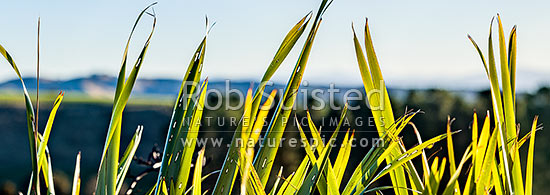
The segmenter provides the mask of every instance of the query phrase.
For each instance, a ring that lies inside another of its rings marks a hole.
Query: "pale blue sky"
[[[543,84],[550,84],[550,25],[550,3],[545,1],[449,1],[335,0],[325,15],[315,43],[304,78],[310,82],[323,84],[333,82],[342,85],[360,85],[360,79],[352,45],[351,22],[355,22],[357,28],[362,28],[364,18],[368,17],[382,70],[389,86],[399,87],[486,88],[488,82],[478,56],[466,37],[469,32],[485,50],[490,18],[497,13],[501,14],[507,35],[513,24],[518,24],[518,88],[531,89]],[[181,79],[192,54],[205,31],[204,20],[205,13],[216,23],[208,42],[204,73],[212,79],[248,79],[259,80],[286,32],[304,15],[318,6],[319,0],[193,0],[175,1],[159,0],[155,8],[158,18],[158,25],[140,75],[141,78],[170,78]],[[41,67],[43,77],[54,79],[65,79],[94,74],[116,75],[127,36],[137,14],[152,1],[30,1],[12,1],[3,4],[0,13],[0,42],[15,58],[24,76],[33,76],[36,56],[36,22],[38,15],[42,18]],[[273,79],[284,83],[296,61],[298,50],[293,51]],[[16,76],[3,59],[0,63],[0,81],[12,79]],[[144,25],[137,38],[143,40],[148,26]]]

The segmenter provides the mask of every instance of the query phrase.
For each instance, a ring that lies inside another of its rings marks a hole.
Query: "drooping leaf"
[[[24,95],[26,112],[27,132],[29,141],[32,169],[31,178],[29,183],[29,187],[27,193],[28,195],[35,192],[39,191],[39,184],[38,180],[39,176],[32,173],[38,173],[39,169],[38,163],[37,150],[38,146],[36,138],[38,133],[35,129],[34,121],[35,119],[35,115],[33,107],[32,102],[29,95],[21,74],[14,60],[10,54],[6,50],[1,44],[0,46],[0,52],[7,61],[10,64],[20,80]]]

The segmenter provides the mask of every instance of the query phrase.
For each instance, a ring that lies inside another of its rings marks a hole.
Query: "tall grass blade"
[[[394,124],[394,117],[388,93],[381,72],[374,48],[368,25],[368,20],[366,20],[365,27],[365,45],[366,59],[360,44],[353,28],[355,51],[364,85],[371,110],[380,136],[386,132],[389,125]],[[408,194],[407,187],[408,189],[404,168],[398,167],[390,174],[392,185],[402,187],[400,188],[394,188],[396,194]],[[404,151],[404,147],[398,147],[392,152],[394,156],[398,156]],[[389,163],[392,161],[391,156],[385,161]],[[421,180],[417,176],[417,180]]]
[[[493,163],[498,163],[496,162],[495,161],[495,154],[497,146],[498,134],[499,134],[497,129],[495,129],[492,134],[488,141],[483,143],[481,141],[480,144],[485,145],[486,145],[486,152],[481,166],[480,171],[479,177],[476,177],[476,194],[483,194],[490,189],[491,184],[490,183],[492,169]]]
[[[374,142],[371,148],[364,157],[360,164],[356,168],[351,177],[348,181],[344,190],[342,194],[352,194],[360,192],[359,188],[363,188],[366,184],[367,180],[366,178],[370,178],[374,175],[377,168],[382,162],[383,164],[384,159],[390,155],[390,152],[400,144],[397,137],[390,136],[393,131],[396,135],[401,131],[404,126],[398,123],[408,123],[415,113],[412,113],[399,118],[394,124],[390,125],[390,128],[380,138],[379,142]]]
[[[200,79],[204,60],[206,51],[206,46],[208,34],[205,35],[195,52],[189,64],[185,75],[175,102],[164,148],[162,161],[157,181],[157,190],[160,183],[166,177],[170,182],[177,179],[180,166],[177,162],[179,155],[185,155],[181,152],[184,148],[183,144],[178,144],[181,139],[187,139],[188,133],[190,123],[185,121],[192,120],[194,111],[195,103],[193,99],[198,83]],[[183,179],[181,187],[178,185],[177,189],[184,189],[187,186],[183,185]],[[154,194],[159,194],[159,189]],[[193,155],[193,150],[189,154]]]
[[[529,195],[533,194],[532,190],[533,174],[533,167],[535,152],[534,154],[535,140],[535,133],[537,129],[537,124],[538,116],[535,116],[531,130],[531,135],[529,145],[527,161],[526,165],[526,169],[525,176],[526,174],[525,187],[525,195]]]
[[[116,88],[113,110],[102,155],[98,172],[98,177],[96,185],[96,193],[99,195],[107,193],[112,195],[116,192],[119,158],[118,154],[120,142],[119,138],[121,129],[122,113],[126,105],[142,64],[154,31],[156,23],[156,16],[152,13],[146,12],[157,3],[153,3],[144,9],[138,16],[129,37],[123,57],[122,66],[117,83],[117,90]],[[148,37],[128,77],[126,80],[124,80],[126,63],[128,48],[131,38],[137,25],[144,14],[152,16],[153,20],[152,27]],[[121,80],[120,76],[124,76]],[[113,138],[115,139],[111,144]],[[122,79],[124,82],[120,82]],[[111,146],[111,150],[107,150],[110,148]]]
[[[458,166],[455,170],[453,174],[451,174],[451,176],[445,189],[443,193],[443,195],[447,195],[460,194],[460,189],[458,183],[458,178],[465,163],[472,155],[472,151],[471,153],[470,150],[473,146],[469,146],[466,150]]]
[[[203,148],[199,151],[198,156],[195,165],[194,170],[192,183],[193,185],[193,195],[201,195],[202,169],[203,162],[205,150],[205,148]]]
[[[283,166],[281,166],[277,175],[277,178],[271,190],[268,194],[269,195],[274,195],[276,192],[279,186],[280,181],[281,183],[282,176]]]
[[[250,120],[253,121],[256,119],[256,111],[258,108],[261,101],[264,90],[268,82],[284,60],[304,31],[309,22],[310,14],[308,14],[299,21],[287,34],[280,46],[264,75],[256,91],[254,96],[251,111],[252,109]],[[218,178],[213,194],[230,194],[232,189],[236,174],[236,169],[237,163],[231,163],[240,160],[235,156],[237,148],[234,144],[235,140],[239,139],[239,132],[238,130],[243,127],[237,127],[237,131],[235,131],[230,148],[226,156],[222,169],[223,170]]]
[[[181,155],[178,170],[175,174],[178,177],[175,177],[175,183],[170,182],[170,188],[176,190],[169,193],[174,193],[178,194],[183,193],[187,184],[189,178],[191,167],[192,156],[195,151],[197,138],[199,133],[200,123],[204,109],[204,103],[208,84],[208,80],[205,80],[202,85],[200,94],[199,98],[194,105],[195,105],[192,111],[191,120],[187,132],[186,137],[178,137],[178,141],[182,142],[183,149],[176,152]],[[174,159],[174,164],[178,163]]]
[[[72,187],[72,191],[71,195],[79,195],[80,193],[81,178],[80,175],[80,168],[81,152],[79,151],[77,155],[76,160],[74,172]]]
[[[516,58],[517,52],[516,41],[517,43],[516,36],[516,31],[517,27],[515,26],[514,26],[511,31],[509,40],[508,55],[508,61],[510,74],[511,88],[513,100],[514,104],[516,96],[515,92],[516,86],[516,80],[515,82],[516,76]]]
[[[500,171],[499,170],[497,163],[493,163],[493,166],[491,167],[492,173],[492,177],[491,186],[492,186],[494,190],[496,195],[501,195],[505,194],[505,186],[503,185],[503,181],[501,175],[502,175]]]
[[[337,131],[336,130],[333,134],[333,135],[327,144],[328,146],[323,149],[323,151],[317,160],[316,160],[312,169],[307,175],[305,179],[303,184],[300,187],[296,194],[299,195],[303,195],[310,194],[312,191],[314,186],[318,183],[320,176],[320,175],[323,171],[328,160],[328,156],[332,148],[333,147],[330,147],[335,140],[336,139],[331,139],[337,135]]]
[[[334,167],[336,178],[337,190],[340,187],[345,171],[348,164],[348,160],[350,156],[352,145],[352,143],[354,139],[354,130],[349,136],[349,130],[348,130],[342,143],[342,145],[339,151],[335,162]]]
[[[295,194],[304,181],[307,174],[307,170],[309,169],[311,162],[308,158],[304,158],[302,162],[300,164],[298,168],[282,185],[280,189],[277,194],[278,195],[290,195]]]
[[[23,89],[25,101],[26,117],[28,135],[29,141],[32,166],[31,179],[29,185],[29,189],[26,194],[39,193],[38,175],[32,173],[38,173],[38,169],[39,169],[38,165],[37,148],[37,141],[35,135],[36,130],[34,125],[35,115],[32,103],[25,84],[22,78],[22,76],[14,60],[10,54],[6,50],[1,44],[0,47],[0,52],[7,61],[12,67],[17,75],[21,83]]]
[[[501,70],[503,99],[504,101],[503,105],[504,107],[505,118],[506,130],[507,140],[513,139],[516,135],[516,123],[514,103],[514,98],[513,94],[515,94],[511,86],[510,68],[508,64],[508,60],[507,49],[505,42],[505,38],[504,34],[501,20],[499,15],[497,15],[498,24],[499,44]],[[516,187],[522,187],[521,185]],[[524,192],[520,192],[521,194]]]
[[[39,139],[38,155],[37,153],[38,159],[38,167],[42,167],[46,169],[44,169],[44,174],[47,175],[46,180],[47,188],[48,190],[48,194],[55,194],[53,181],[53,177],[49,152],[46,152],[47,148],[47,145],[55,117],[60,104],[63,98],[63,92],[60,92],[55,101],[46,125],[43,135]],[[39,177],[41,169],[38,169],[38,172],[36,172],[37,177]],[[36,194],[39,194],[38,190]]]
[[[498,20],[499,32],[499,42],[501,65],[502,85],[504,104],[505,122],[506,126],[505,127],[507,135],[506,140],[516,140],[513,142],[517,142],[516,131],[515,102],[515,91],[512,86],[513,82],[515,86],[515,81],[512,80],[516,78],[511,78],[511,72],[516,70],[510,70],[511,67],[509,66],[508,62],[511,56],[508,56],[506,51],[507,47],[506,47],[504,34],[501,20],[499,15],[497,15]],[[511,178],[507,178],[512,182],[513,192],[519,195],[523,195],[524,191],[520,160],[519,155],[519,149],[516,143],[512,143],[512,146],[507,146],[508,151],[512,151],[511,155],[512,163],[512,169]],[[511,49],[514,49],[515,44],[511,45]],[[507,158],[505,162],[506,165]],[[513,58],[515,59],[515,55]],[[515,69],[515,63],[514,66]]]
[[[448,115],[447,122],[447,145],[448,157],[450,166],[449,167],[450,171],[450,175],[453,176],[457,170],[456,166],[454,150],[453,141],[451,133],[451,125],[452,121]],[[453,185],[455,185],[455,190],[453,190],[455,193],[460,194],[460,188],[458,182],[457,182]]]
[[[372,184],[383,176],[389,173],[398,167],[402,166],[405,163],[421,154],[423,149],[427,148],[432,147],[434,143],[441,141],[441,140],[446,138],[447,134],[443,134],[433,138],[425,142],[410,149],[398,157],[393,161],[389,163],[375,176],[371,178],[369,178],[367,184],[362,191],[365,192],[370,185],[372,185]]]
[[[53,195],[57,194],[55,192],[54,179],[52,169],[53,171],[51,160],[49,149],[47,148],[45,152],[46,156],[45,161],[46,164],[42,167],[46,167],[48,168],[44,170],[45,173],[43,174],[47,175],[46,180],[47,193],[48,195],[53,194]]]
[[[35,117],[34,121],[35,129],[34,134],[35,140],[38,140],[38,134],[39,124],[38,126],[39,118],[39,96],[39,92],[40,84],[39,86],[40,76],[40,17],[38,18],[37,29],[37,54],[36,75],[36,106]],[[36,178],[39,178],[40,172],[40,163],[43,163],[42,162],[39,158],[38,161],[38,171],[36,175]],[[40,194],[40,183],[39,179],[38,179],[36,184],[37,194]],[[38,157],[40,158],[41,153],[37,153]],[[51,171],[51,167],[48,167],[48,170]],[[50,183],[48,179],[46,183]],[[48,189],[48,193],[50,193],[49,187]],[[52,180],[52,185],[51,185],[53,188],[53,182]],[[45,171],[45,174],[47,174],[47,171]],[[50,164],[47,165],[50,166]]]
[[[143,126],[140,124],[137,128],[135,133],[131,141],[128,145],[120,161],[117,178],[116,193],[119,194],[122,187],[123,182],[132,161],[135,153],[138,147],[141,140],[143,130]]]
[[[321,22],[322,15],[326,8],[329,4],[329,0],[323,0],[320,6],[298,60],[282,97],[278,105],[273,118],[265,135],[263,140],[274,140],[274,145],[277,146],[280,142],[288,120],[289,116],[292,111],[297,94],[298,89],[302,79],[313,43],[317,31]],[[261,145],[254,161],[254,166],[257,171],[263,186],[265,186],[271,173],[272,163],[277,153],[278,147],[270,147],[265,144],[261,144]]]

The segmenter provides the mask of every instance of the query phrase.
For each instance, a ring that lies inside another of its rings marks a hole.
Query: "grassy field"
[[[71,103],[96,104],[103,104],[108,105],[112,104],[112,97],[91,96],[88,94],[75,92],[69,93],[64,97],[64,102]],[[133,96],[129,104],[133,105],[154,106],[170,106],[172,103],[174,98],[169,96],[153,95],[148,96],[143,94],[142,96],[134,97]],[[16,104],[24,107],[24,102],[21,96],[20,92],[11,91],[7,92],[0,92],[0,104]],[[53,92],[42,92],[40,96],[41,101],[48,102],[53,102],[57,96],[57,92]],[[35,97],[37,93],[29,93],[30,96]]]

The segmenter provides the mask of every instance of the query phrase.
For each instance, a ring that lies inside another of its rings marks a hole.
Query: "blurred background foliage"
[[[74,167],[74,157],[78,151],[82,151],[81,173],[82,177],[82,192],[89,194],[94,191],[96,169],[99,163],[103,144],[111,113],[110,101],[93,100],[85,101],[70,101],[70,94],[67,94],[67,101],[60,106],[49,144],[53,161],[56,189],[61,194],[70,193],[71,177]],[[480,121],[490,107],[490,90],[473,92],[463,91],[449,91],[438,89],[392,90],[390,87],[390,96],[395,115],[402,115],[406,109],[421,109],[423,113],[414,117],[412,121],[419,130],[422,137],[432,137],[444,133],[448,115],[456,120],[451,125],[453,130],[463,130],[452,137],[455,143],[455,153],[462,154],[470,142],[472,115],[476,110]],[[0,194],[14,194],[27,186],[30,171],[25,115],[22,98],[6,98],[5,94],[0,97],[0,124],[2,136],[0,136],[0,157],[2,164],[0,168]],[[166,131],[171,115],[170,97],[158,98],[137,98],[133,97],[124,112],[121,143],[129,143],[136,125],[140,124],[144,125],[143,138],[135,156],[147,159],[153,149],[164,143]],[[236,127],[231,124],[230,118],[239,118],[242,114],[242,110],[230,111],[220,109],[216,110],[205,110],[199,138],[225,138],[221,147],[206,146],[206,165],[203,172],[211,172],[222,166],[227,148],[225,144],[229,143]],[[550,88],[542,87],[534,92],[517,94],[517,116],[522,134],[526,133],[535,115],[540,115],[539,123],[550,125]],[[544,184],[550,183],[550,169],[547,169],[550,158],[550,145],[544,141],[550,139],[549,135],[543,130],[537,137],[534,162],[534,194],[550,191],[550,186]],[[349,105],[358,105],[361,109],[348,111],[346,129],[356,129],[356,138],[365,138],[378,137],[370,113],[363,100],[351,101]],[[303,149],[284,145],[279,151],[273,168],[284,166],[284,175],[288,175],[295,170],[305,155]],[[330,125],[330,120],[338,117],[341,111],[328,108],[321,110],[309,110],[316,124],[320,126],[322,135],[328,138],[335,127]],[[407,147],[411,147],[417,143],[412,127],[408,125],[401,135]],[[355,148],[352,152],[349,161],[351,167],[357,165],[368,149]],[[294,122],[289,123],[284,138],[300,138]],[[146,190],[139,187],[152,185],[156,179],[154,174],[147,175],[138,185],[136,190]],[[128,175],[130,179],[147,167],[133,162]],[[446,155],[446,150],[441,150],[445,143],[443,142],[428,150],[428,154]],[[41,126],[45,125],[50,106],[42,106],[39,117]],[[216,177],[210,177],[203,185],[205,189],[212,189]],[[307,117],[303,106],[297,105],[296,117]],[[219,97],[209,96],[207,100],[213,105]],[[236,105],[237,98],[231,97],[230,105]],[[311,97],[307,97],[310,106],[316,104]],[[349,178],[352,170],[347,170],[343,178]],[[382,184],[389,185],[389,180],[382,180]],[[526,161],[526,156],[522,156],[522,161]],[[222,109],[226,102],[222,101]],[[126,183],[122,191],[128,187]],[[467,176],[461,175],[463,179]]]

